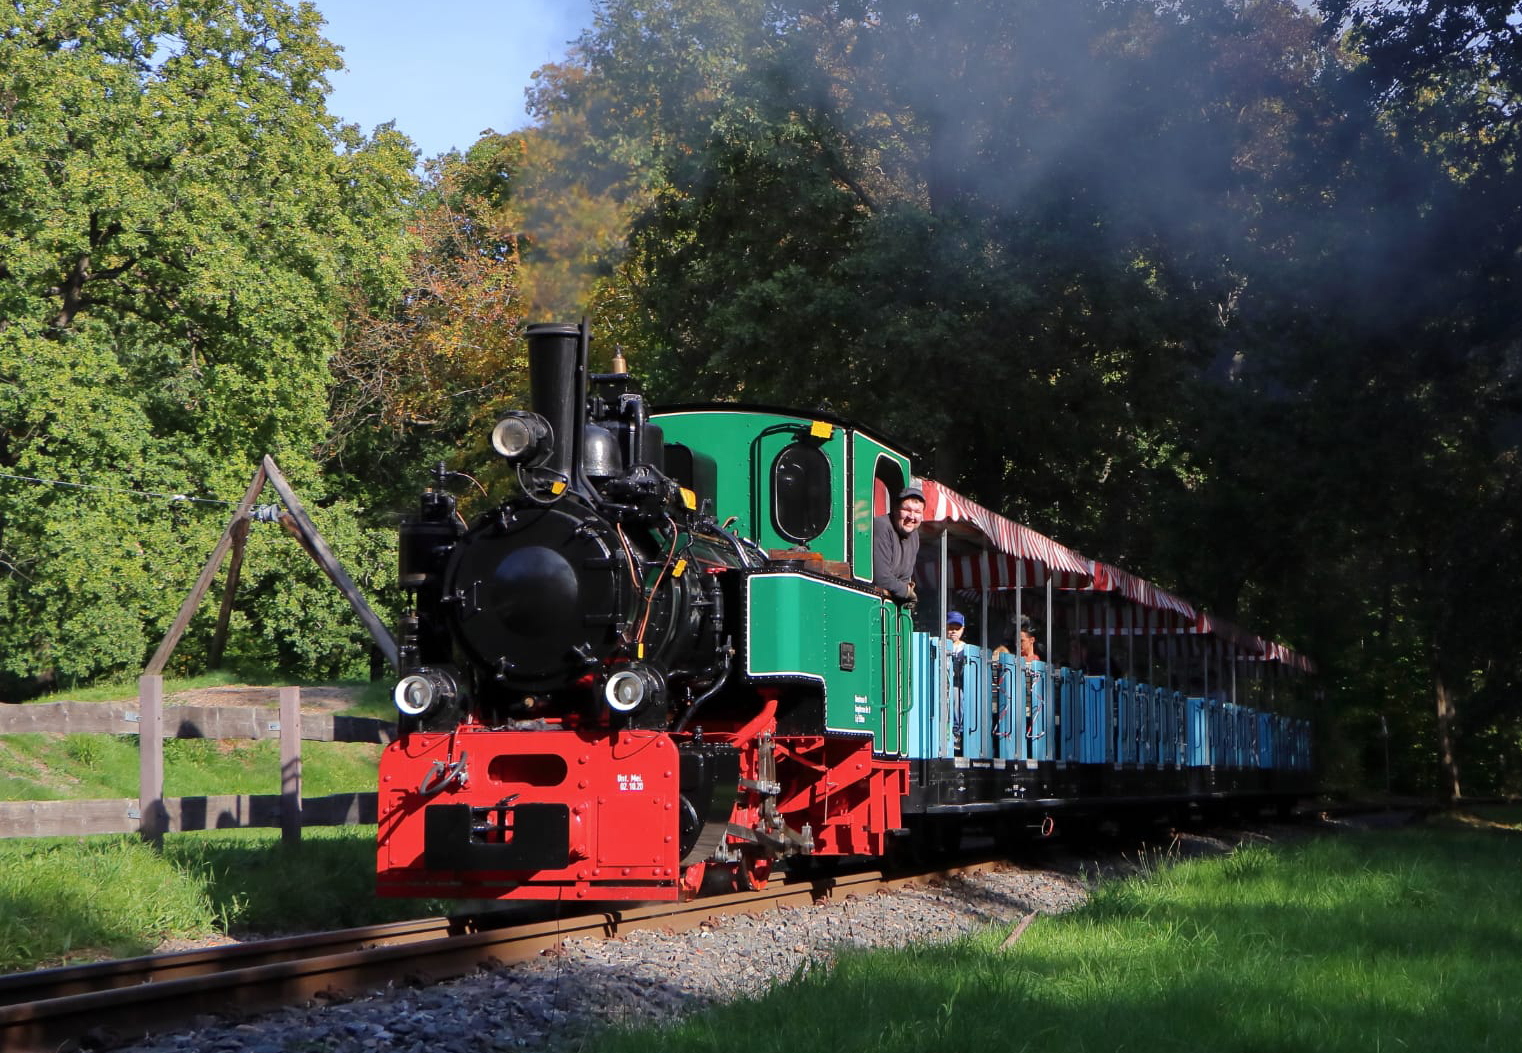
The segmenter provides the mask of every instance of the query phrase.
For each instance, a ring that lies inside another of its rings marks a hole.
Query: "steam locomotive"
[[[380,760],[377,891],[386,895],[474,899],[661,900],[694,895],[706,882],[760,888],[786,860],[802,864],[952,841],[968,826],[1050,828],[1056,817],[1101,816],[1116,808],[1284,804],[1312,787],[1308,725],[1226,695],[1219,646],[1212,693],[1208,646],[1198,674],[1143,684],[1137,676],[1024,660],[973,645],[953,664],[931,629],[963,587],[980,587],[986,627],[996,618],[987,600],[1045,586],[1050,627],[1055,585],[1096,598],[1096,575],[1077,556],[1063,581],[1054,556],[1020,551],[993,515],[964,500],[939,519],[928,515],[924,584],[939,601],[902,606],[872,584],[872,518],[913,479],[909,457],[883,436],[829,416],[732,405],[675,407],[653,414],[618,358],[609,374],[591,374],[586,326],[530,325],[527,334],[532,410],[508,412],[491,433],[492,448],[517,472],[517,491],[466,524],[441,466],[399,539],[400,579],[411,599],[399,627],[398,736]],[[954,580],[952,554],[972,552],[981,568],[1014,560],[1014,588]],[[1111,590],[1100,601],[1106,616],[1070,619],[1072,639],[1121,640],[1112,607],[1136,601]],[[1212,627],[1176,620],[1146,641],[1204,642]]]

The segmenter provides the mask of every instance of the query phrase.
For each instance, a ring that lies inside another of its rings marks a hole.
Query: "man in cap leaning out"
[[[923,519],[925,500],[923,492],[912,485],[899,492],[893,509],[873,519],[873,584],[883,589],[899,603],[913,603],[916,599],[912,578],[920,542],[918,529]]]

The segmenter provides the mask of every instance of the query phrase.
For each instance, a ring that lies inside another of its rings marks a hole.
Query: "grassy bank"
[[[1142,877],[1101,885],[1087,907],[1063,917],[1039,918],[1009,950],[1001,950],[1009,924],[951,946],[886,953],[847,953],[834,967],[795,978],[759,1000],[723,1007],[663,1031],[617,1032],[597,1039],[599,1051],[731,1049],[736,1034],[766,1034],[770,1047],[880,1053],[981,1049],[1087,1053],[1112,1050],[1369,1051],[1419,1049],[1425,1052],[1516,1049],[1522,1021],[1516,993],[1522,958],[1522,913],[1515,908],[1522,867],[1522,829],[1491,824],[1434,824],[1419,828],[1314,838],[1284,847],[1249,847],[1228,858],[1158,866]]]
[[[67,735],[20,734],[0,736],[0,800],[75,800],[138,796],[139,756],[136,735],[73,734]],[[280,784],[279,745],[274,741],[189,739],[169,738],[164,743],[166,796],[278,793]],[[308,742],[302,744],[304,796],[374,790],[379,748],[376,744]],[[341,711],[348,715],[394,719],[388,682],[337,685],[352,695],[352,703]],[[165,681],[165,693],[172,705],[175,694],[242,684],[277,685],[286,681],[266,677],[217,673],[191,679]],[[68,694],[69,700],[89,702],[136,701],[135,683],[92,687]]]
[[[167,941],[203,939],[226,934],[275,934],[360,925],[445,912],[443,904],[416,900],[379,900],[374,894],[375,826],[306,829],[299,845],[284,845],[276,830],[229,830],[167,835],[162,855],[131,835],[0,841],[0,973],[107,957],[128,957],[148,953]]]
[[[0,736],[0,777],[0,800],[81,800],[137,797],[139,792],[139,750],[136,736],[88,734],[55,735],[25,734]],[[273,794],[280,790],[279,744],[272,740],[166,739],[164,745],[166,797],[230,794]],[[308,742],[302,744],[302,793],[309,797],[374,790],[379,749],[375,744]]]
[[[167,941],[348,926],[440,912],[441,904],[378,900],[373,893],[375,826],[306,829],[301,845],[282,845],[278,829],[224,830],[168,835],[161,855],[132,836],[0,840],[0,971],[147,953]],[[0,800],[134,798],[138,795],[139,759],[136,735],[59,734],[0,735]],[[280,792],[279,744],[273,741],[170,739],[165,741],[165,792],[170,797],[241,793],[268,794]],[[303,742],[303,795],[374,791],[379,747],[375,744]],[[391,717],[389,685],[351,685],[350,715]],[[274,680],[217,674],[165,683],[165,695]],[[100,702],[135,699],[136,685],[122,684],[69,693],[71,700]]]

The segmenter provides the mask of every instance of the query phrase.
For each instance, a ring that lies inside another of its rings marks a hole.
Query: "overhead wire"
[[[0,478],[49,486],[112,493],[122,493],[151,498],[166,499],[172,502],[194,503],[232,507],[234,502],[218,499],[191,496],[186,494],[149,491],[126,487],[116,487],[26,476],[0,472]]]

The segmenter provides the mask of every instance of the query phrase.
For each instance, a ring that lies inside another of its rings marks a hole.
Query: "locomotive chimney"
[[[531,403],[532,409],[550,423],[552,431],[553,451],[543,467],[563,476],[572,490],[587,495],[589,488],[582,478],[581,444],[586,414],[587,379],[587,350],[585,325],[540,323],[527,327]]]

